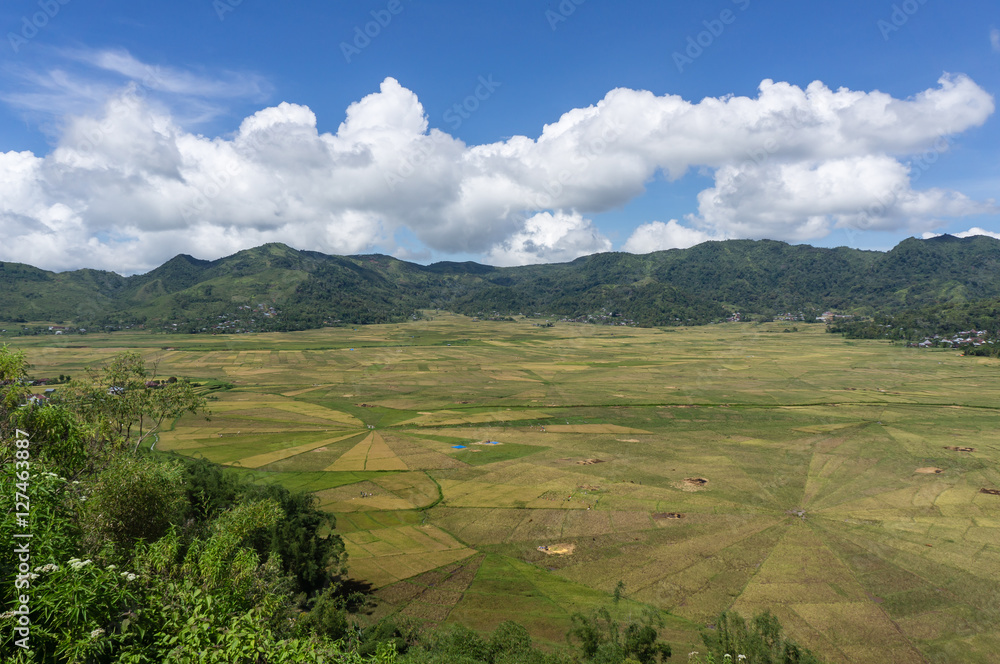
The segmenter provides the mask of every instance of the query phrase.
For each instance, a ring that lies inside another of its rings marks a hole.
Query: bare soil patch
[[[606,462],[604,460],[595,458],[587,458],[589,459],[578,460],[576,465],[593,465],[602,463]]]
[[[689,492],[704,490],[707,486],[709,480],[703,478],[695,477],[693,478],[685,478],[682,482],[674,483],[673,487]]]
[[[680,513],[672,512],[665,512],[661,513],[655,513],[652,515],[653,519],[658,520],[664,520],[683,519],[684,515]]]
[[[543,545],[538,547],[538,550],[548,555],[573,555],[576,546],[573,542],[568,544],[563,544]]]
[[[970,447],[952,446],[944,446],[946,450],[962,452],[976,452],[975,448]]]
[[[944,472],[944,470],[939,468],[933,467],[926,467],[922,468],[915,469],[915,473],[920,474],[940,474]]]
[[[628,439],[616,439],[620,442],[631,443],[637,443],[642,442],[637,439],[633,439],[632,438]]]

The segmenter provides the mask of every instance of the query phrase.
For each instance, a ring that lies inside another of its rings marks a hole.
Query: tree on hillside
[[[142,442],[158,431],[164,420],[176,417],[185,412],[197,412],[205,407],[205,401],[188,381],[164,382],[155,381],[155,364],[151,371],[142,356],[135,351],[127,351],[117,355],[106,365],[98,369],[87,368],[89,381],[74,383],[62,391],[60,399],[86,421],[98,426],[107,437],[132,444],[137,451]]]

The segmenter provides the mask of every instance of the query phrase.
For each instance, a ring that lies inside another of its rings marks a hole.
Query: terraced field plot
[[[125,335],[83,337],[86,349],[25,343],[37,376],[77,373],[124,347],[141,349],[166,374],[230,383],[233,389],[212,392],[211,416],[184,416],[160,436],[157,449],[207,458],[297,489],[313,491],[347,540],[353,574],[374,584],[385,603],[378,611],[487,628],[513,616],[529,624],[539,638],[561,641],[571,612],[597,605],[623,580],[629,600],[669,611],[667,635],[678,653],[699,649],[698,630],[725,608],[775,611],[795,638],[835,662],[994,661],[1000,646],[1000,496],[990,492],[1000,488],[1000,363],[944,351],[920,351],[826,335],[818,325],[787,335],[781,325],[733,325],[671,330],[478,322],[438,315],[433,321],[276,335],[220,337]]]

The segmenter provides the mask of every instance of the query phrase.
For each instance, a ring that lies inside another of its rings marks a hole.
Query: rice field
[[[669,618],[664,634],[680,653],[700,648],[699,631],[724,609],[775,611],[795,638],[833,662],[992,662],[1000,650],[1000,499],[1000,400],[1000,362],[946,351],[905,349],[882,342],[848,341],[810,325],[788,335],[780,324],[740,324],[681,329],[634,329],[565,324],[539,329],[528,321],[493,323],[434,313],[432,321],[256,336],[174,336],[123,334],[14,340],[27,351],[37,377],[82,373],[125,347],[142,351],[161,373],[232,386],[211,392],[210,415],[184,415],[159,435],[157,450],[210,459],[268,481],[311,492],[336,518],[349,550],[351,574],[374,585],[382,602],[375,614],[398,613],[432,623],[459,622],[485,630],[510,617],[523,621],[540,640],[561,641],[572,612],[605,603],[620,580],[629,602],[657,607]]]

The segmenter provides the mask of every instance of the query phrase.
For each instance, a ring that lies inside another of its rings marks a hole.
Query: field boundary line
[[[777,517],[778,520],[773,524],[752,532],[729,545],[713,551],[710,557],[714,557],[718,554],[741,544],[748,538],[765,532],[780,525],[784,520],[791,517],[783,518],[774,513],[773,517]],[[705,562],[704,560],[695,560],[694,562],[679,568],[672,572],[658,577],[632,591],[632,594],[651,587],[655,584],[669,576],[673,576]],[[706,582],[700,589],[704,589],[710,582]],[[765,559],[769,558],[775,547],[774,547]],[[703,535],[702,538],[709,537],[709,535]],[[750,578],[752,579],[756,572]]]
[[[849,570],[852,578],[860,587],[865,589],[866,593],[873,595],[868,589],[866,585],[861,582],[853,568],[845,562],[843,558],[832,548],[829,545],[824,535],[830,536],[825,529],[815,527],[811,524],[807,522],[806,524],[823,543],[824,548],[832,555],[843,565],[845,569]],[[893,620],[886,610],[876,602],[869,599],[868,603],[872,604],[877,610],[883,614],[900,636],[921,659],[925,663],[930,662],[922,651],[916,647],[909,637],[903,632],[895,620]]]

